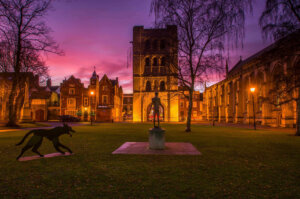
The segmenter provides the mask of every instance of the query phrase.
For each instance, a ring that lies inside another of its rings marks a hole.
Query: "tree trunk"
[[[296,110],[297,116],[296,131],[296,133],[295,135],[297,136],[300,136],[300,93],[299,96],[297,100],[297,104],[296,102],[297,106]]]
[[[191,116],[192,112],[193,100],[193,90],[190,90],[189,93],[189,103],[188,112],[187,119],[186,130],[184,131],[188,132],[191,132]]]
[[[16,106],[15,99],[17,90],[18,80],[16,73],[13,77],[13,80],[11,90],[9,97],[9,108],[8,106],[9,112],[9,120],[6,126],[11,127],[18,127],[17,123],[16,125],[17,119]]]

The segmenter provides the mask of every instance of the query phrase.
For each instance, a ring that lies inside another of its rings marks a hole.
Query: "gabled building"
[[[95,71],[94,71],[90,79],[90,83],[87,89],[81,81],[81,80],[71,76],[68,80],[64,80],[60,87],[60,115],[69,115],[73,116],[78,117],[83,121],[90,121],[91,119],[98,122],[105,122],[122,121],[122,109],[123,91],[121,86],[119,86],[118,78],[115,80],[110,80],[105,74],[100,81],[98,76]]]

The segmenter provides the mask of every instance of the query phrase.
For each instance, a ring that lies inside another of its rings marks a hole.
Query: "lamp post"
[[[92,98],[94,94],[94,91],[91,91],[90,94],[90,117],[91,125],[92,127],[93,118],[92,105]]]
[[[254,97],[255,87],[251,87],[253,88],[250,88],[250,90],[252,94],[253,108],[253,120],[254,130],[256,130],[255,114],[255,110]]]

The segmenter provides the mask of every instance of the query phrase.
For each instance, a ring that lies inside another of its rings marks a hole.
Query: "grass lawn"
[[[99,124],[95,126],[79,126],[74,128],[77,132],[72,138],[65,136],[61,136],[61,142],[70,147],[76,155],[21,162],[14,160],[22,148],[14,146],[27,131],[10,132],[0,133],[0,198],[116,198],[300,198],[300,137],[296,137],[286,133],[263,130],[252,130],[223,127],[199,126],[194,125],[190,134],[184,133],[185,125],[177,124],[162,124],[166,131],[166,142],[191,142],[203,154],[199,156],[170,156],[148,155],[112,155],[111,153],[126,141],[148,141],[147,129],[152,126],[148,124]],[[44,154],[56,152],[49,141],[45,141],[39,150]],[[28,151],[25,156],[34,155]]]
[[[19,126],[19,128],[32,128],[43,127],[47,127],[51,126],[51,125],[44,123],[39,122],[37,123],[22,123],[18,124]],[[10,127],[0,126],[0,130],[13,129],[17,129],[14,127]]]

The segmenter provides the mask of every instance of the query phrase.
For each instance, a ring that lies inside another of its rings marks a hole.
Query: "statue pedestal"
[[[154,128],[150,128],[149,131],[149,148],[152,149],[157,150],[161,150],[165,148],[165,129],[161,129],[161,128],[156,127]]]

